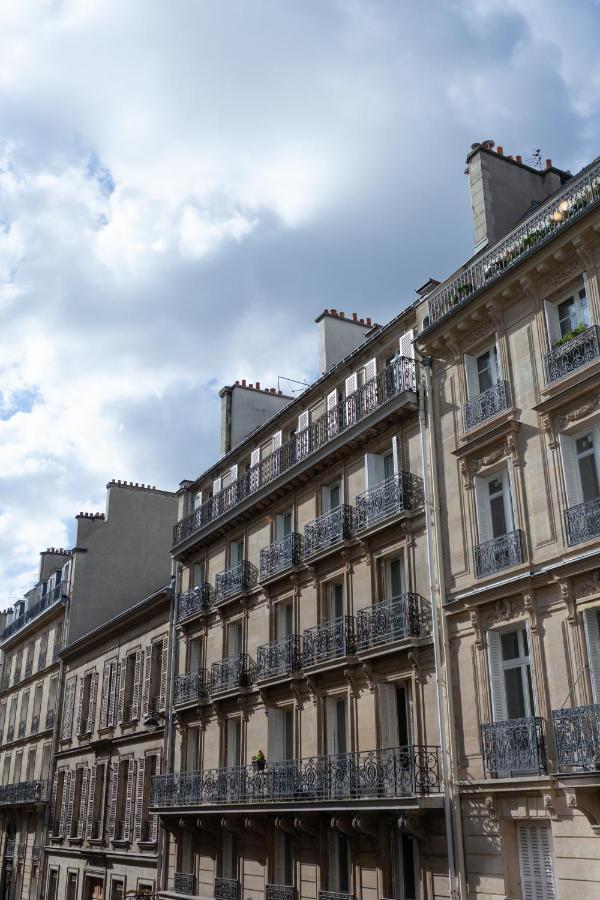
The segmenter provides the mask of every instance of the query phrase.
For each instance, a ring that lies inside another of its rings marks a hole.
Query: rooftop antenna
[[[297,380],[284,376],[278,376],[278,391],[282,390],[282,384],[286,383],[291,386],[285,390],[287,394],[288,390],[291,394],[302,394],[304,389],[310,386],[307,382]],[[301,385],[303,388],[293,387],[293,385]]]
[[[533,166],[541,171],[543,167],[542,162],[542,152],[541,148],[536,148],[532,153],[530,158]]]

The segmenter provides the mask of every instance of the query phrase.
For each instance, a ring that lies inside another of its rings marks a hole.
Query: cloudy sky
[[[525,159],[537,146],[558,165],[575,171],[600,152],[599,4],[594,0],[457,0],[22,0],[2,0],[0,18],[0,602],[14,601],[34,580],[40,548],[71,544],[74,513],[104,508],[106,483],[112,476],[173,489],[182,478],[195,476],[218,456],[219,386],[242,377],[276,387],[278,375],[310,380],[316,373],[315,314],[330,305],[384,322],[400,310],[429,275],[443,278],[473,250],[464,158],[471,142],[491,138]]]

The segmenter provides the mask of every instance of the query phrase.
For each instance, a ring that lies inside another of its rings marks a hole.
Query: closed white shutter
[[[229,476],[229,483],[231,484],[237,481],[238,477],[238,464],[234,464],[230,469]]]
[[[400,471],[399,445],[398,438],[395,434],[392,438],[393,469],[394,475],[398,475]]]
[[[219,476],[219,477],[213,480],[213,487],[212,485],[213,492],[213,496],[214,496],[220,492],[222,488],[222,480],[223,480],[221,476]]]
[[[585,631],[588,653],[588,659],[593,701],[596,705],[600,703],[600,629],[598,615],[598,608],[586,609],[583,614]]]
[[[358,417],[357,396],[355,396],[358,389],[358,373],[355,372],[345,379],[345,393],[346,401],[345,405],[346,421],[349,426],[356,422]]]
[[[345,392],[346,398],[350,396],[358,390],[358,374],[359,373],[355,372],[345,379]]]
[[[277,475],[281,470],[281,458],[282,436],[282,431],[280,430],[274,434],[272,438],[272,472],[273,476]]]
[[[400,743],[397,702],[396,685],[385,683],[379,683],[378,688],[379,718],[380,734],[380,745],[381,749],[392,749],[398,747]]]
[[[492,369],[494,384],[502,378],[502,370],[501,361],[498,343],[496,339],[496,344],[492,347],[491,353]]]
[[[251,463],[250,480],[250,490],[253,491],[257,490],[260,485],[260,468],[259,466],[261,453],[260,448],[256,448],[251,452],[250,465]]]
[[[487,634],[488,659],[491,695],[492,705],[492,712],[494,721],[501,721],[507,719],[507,714],[503,674],[502,667],[502,657],[501,638],[498,632],[489,630]]]
[[[328,890],[332,892],[339,891],[340,878],[339,857],[339,836],[337,832],[332,829],[328,829],[327,834],[327,853],[328,873],[327,882]]]
[[[413,342],[415,337],[414,329],[410,329],[400,337],[399,341],[400,355],[411,359],[415,359],[415,354]]]
[[[474,481],[479,543],[485,543],[493,538],[493,534],[489,500],[489,489],[487,480],[475,476]]]
[[[327,416],[327,429],[329,437],[338,433],[339,427],[337,403],[338,403],[337,389],[329,393],[326,398]]]
[[[546,321],[548,337],[551,345],[561,337],[560,326],[558,314],[558,310],[556,304],[544,299],[544,310]]]
[[[366,363],[364,368],[365,376],[365,383],[375,378],[377,373],[377,361],[375,357]]]
[[[297,425],[298,432],[301,432],[308,428],[310,423],[310,411],[303,411],[298,417],[298,427]]]
[[[260,461],[260,448],[255,448],[251,453],[251,467],[258,465]]]
[[[193,506],[194,510],[195,510],[201,507],[203,500],[203,493],[201,489],[195,493],[193,497]]]
[[[284,710],[276,708],[270,708],[268,711],[268,761],[280,761],[284,759]]]
[[[272,451],[274,452],[282,447],[282,431],[280,430],[273,435],[272,440]]]
[[[503,490],[503,496],[507,534],[515,530],[515,521],[513,503],[516,496],[514,486],[514,475],[512,463],[509,460],[508,471],[502,474]]]
[[[523,900],[556,900],[557,895],[555,885],[553,855],[552,851],[551,828],[549,824],[519,824],[517,827],[519,862],[521,881],[521,891]]]
[[[365,453],[365,486],[367,491],[384,480],[385,476],[384,463],[383,457],[379,454]]]
[[[326,755],[334,755],[337,751],[337,729],[336,706],[335,698],[331,697],[327,697],[325,707],[325,717]]]
[[[561,453],[567,505],[568,508],[576,506],[582,502],[582,495],[575,448],[575,440],[570,436],[563,434],[559,434],[559,442]]]
[[[479,383],[476,359],[471,355],[465,353],[464,357],[465,373],[466,377],[468,398],[472,399],[481,393]]]

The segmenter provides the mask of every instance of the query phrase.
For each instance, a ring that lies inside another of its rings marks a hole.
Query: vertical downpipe
[[[171,600],[169,626],[169,663],[167,701],[167,712],[164,733],[164,744],[165,774],[173,774],[174,741],[173,714],[174,686],[176,663],[177,644],[176,639],[176,629],[177,619],[176,614],[178,593],[180,589],[180,571],[177,567],[171,578]],[[163,826],[158,829],[159,837],[157,882],[162,890],[167,890],[169,864],[167,850],[167,831]]]

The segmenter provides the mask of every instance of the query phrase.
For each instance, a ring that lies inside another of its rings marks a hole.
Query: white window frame
[[[508,717],[508,703],[507,698],[505,672],[517,668],[521,668],[521,687],[524,699],[525,717],[535,716],[537,703],[531,654],[531,636],[525,622],[521,621],[501,629],[491,629],[487,631],[488,661],[493,722],[506,721]],[[529,652],[526,656],[521,652],[520,656],[510,660],[504,660],[502,653],[502,636],[517,631],[520,652],[523,646],[523,631],[526,635]],[[527,680],[527,668],[531,679],[532,703],[529,693],[529,686]]]
[[[563,337],[561,330],[558,309],[560,305],[573,297],[575,301],[577,320],[576,328],[581,324],[585,324],[589,327],[592,323],[587,286],[587,280],[584,274],[583,281],[583,286],[577,286],[573,287],[554,300],[544,300],[544,309],[548,339],[551,347]]]
[[[510,534],[516,529],[515,518],[511,498],[514,494],[512,487],[512,474],[510,464],[501,469],[484,476],[478,476],[474,477],[475,497],[479,542],[481,544],[502,537],[503,535],[493,536],[491,506],[491,499],[489,491],[489,485],[492,480],[501,478],[503,486],[503,498],[506,527],[505,534]]]

